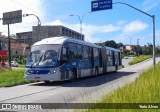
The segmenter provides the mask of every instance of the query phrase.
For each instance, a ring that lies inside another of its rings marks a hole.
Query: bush
[[[24,65],[25,63],[26,65],[26,59],[28,58],[24,57],[12,57],[12,59],[10,60],[16,61],[20,64]],[[8,60],[8,59],[7,58],[7,60]]]
[[[24,77],[24,70],[12,70],[10,71],[4,71],[0,72],[0,87],[6,86],[10,86],[22,84],[27,83],[34,82],[32,81],[26,81]]]
[[[134,57],[132,61],[127,64],[131,65],[136,64],[141,62],[152,57],[151,55],[146,55],[144,56],[140,56],[135,58]]]
[[[157,106],[160,101],[160,83],[159,79],[160,79],[159,75],[160,71],[160,64],[159,64],[157,65],[156,65],[155,69],[151,68],[145,71],[136,79],[134,83],[128,84],[125,86],[121,88],[119,88],[112,93],[101,98],[103,99],[96,101],[101,104],[107,103],[115,105],[115,103],[121,104],[126,103],[124,104],[131,103],[150,103]],[[104,109],[94,109],[101,107],[98,105],[96,105],[87,111],[88,112],[125,112],[159,112],[159,109],[150,109],[130,109],[130,110],[126,108],[127,109],[107,109],[107,108],[103,110]],[[133,108],[135,107],[133,104]],[[153,104],[156,103],[158,104]]]

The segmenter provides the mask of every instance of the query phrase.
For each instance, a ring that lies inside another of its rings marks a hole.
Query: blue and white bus
[[[36,80],[48,82],[53,81],[75,80],[82,77],[91,76],[116,71],[121,68],[122,63],[121,62],[121,55],[120,50],[108,47],[102,47],[95,44],[76,39],[68,37],[62,36],[64,37],[57,37],[47,38],[35,43],[31,48],[31,51],[29,55],[26,64],[25,80]]]

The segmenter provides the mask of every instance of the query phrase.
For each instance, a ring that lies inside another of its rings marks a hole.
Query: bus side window
[[[87,46],[83,46],[83,59],[88,60],[89,58],[89,50]]]
[[[92,61],[93,59],[93,54],[92,47],[88,47],[89,49],[88,53],[89,55],[89,60]]]
[[[115,66],[115,53],[116,52],[112,51],[112,65]]]
[[[94,66],[99,66],[99,60],[100,62],[99,57],[99,53],[98,48],[93,48],[94,54]]]
[[[83,60],[83,58],[82,45],[77,45],[77,58],[81,60],[82,58]]]
[[[67,52],[68,49],[64,46],[63,45],[62,49],[60,61],[60,65],[62,65],[66,63],[67,63],[68,59],[68,52],[67,54],[68,50]]]
[[[72,43],[69,43],[69,51],[68,49],[69,60],[76,59],[77,59],[77,48],[76,44]]]
[[[118,52],[115,52],[115,61],[118,62],[119,60],[118,56]]]
[[[102,67],[102,50],[100,49],[98,49],[99,55],[99,66]]]
[[[107,66],[111,66],[111,59],[110,50],[107,50],[106,52],[107,58],[106,56],[107,60]]]

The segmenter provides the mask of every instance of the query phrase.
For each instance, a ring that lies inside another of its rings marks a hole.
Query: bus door
[[[91,65],[93,69],[94,67],[94,56],[93,47],[90,48],[91,52],[91,60],[92,64]]]
[[[119,51],[118,54],[119,65],[122,65],[121,58],[121,53]]]
[[[91,76],[94,75],[94,63],[95,65],[94,58],[94,54],[93,47],[89,47],[89,54],[90,66],[90,74]]]
[[[67,67],[69,61],[68,52],[68,43],[65,43],[62,48],[60,59],[60,66],[61,76],[61,80],[69,79],[69,71],[67,71],[68,67],[67,69],[68,65]]]
[[[107,64],[106,61],[106,48],[103,47],[101,51],[103,52],[101,52],[102,54],[102,65],[103,73],[106,73]]]
[[[115,54],[113,50],[112,52],[112,61],[114,67],[115,65]]]

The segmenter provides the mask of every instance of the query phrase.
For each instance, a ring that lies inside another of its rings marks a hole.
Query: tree
[[[143,54],[142,51],[142,47],[138,45],[137,47],[137,45],[133,45],[132,48],[132,50],[134,53],[135,54],[138,56]]]
[[[116,48],[118,48],[117,44],[114,40],[110,40],[110,41],[103,42],[105,43],[105,46]]]
[[[144,50],[143,51],[145,55],[152,55],[153,51],[153,45],[151,43],[147,43],[149,44],[144,46]]]
[[[94,43],[97,45],[101,46],[105,46],[105,43]]]
[[[130,55],[130,51],[125,49],[123,52],[123,56],[127,56]]]
[[[117,43],[117,47],[120,48],[120,47],[124,47],[124,44],[120,42],[121,43]]]
[[[160,56],[160,48],[158,47],[156,47],[155,50],[157,56]]]

